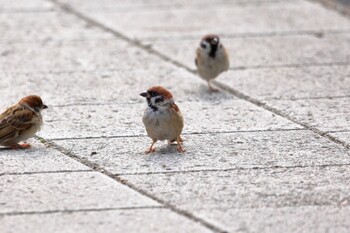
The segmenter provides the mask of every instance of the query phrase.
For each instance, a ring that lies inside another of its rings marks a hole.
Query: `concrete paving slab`
[[[350,65],[345,66],[341,65],[335,65],[333,66],[297,67],[274,68],[258,69],[236,70],[226,72],[221,75],[217,80],[233,88],[260,100],[279,99],[321,98],[327,98],[345,96],[349,96],[350,80],[348,77],[350,73]]]
[[[268,104],[273,107],[278,109],[301,122],[306,123],[312,127],[315,127],[323,131],[337,131],[350,130],[350,111],[348,106],[350,105],[350,98],[335,98],[333,99],[318,99],[292,100],[291,101],[285,100],[275,100],[267,101]]]
[[[45,128],[39,134],[42,138],[49,139],[75,138],[94,137],[121,136],[137,136],[146,134],[142,121],[142,117],[143,113],[146,108],[146,103],[140,103],[136,104],[128,104],[75,106],[57,107],[52,107],[45,115]],[[281,129],[294,129],[302,127],[272,113],[247,102],[242,100],[228,100],[214,102],[185,102],[177,101],[179,107],[183,113],[185,122],[184,133],[200,133],[211,132],[234,131],[268,130]],[[217,114],[222,111],[225,114]]]
[[[282,36],[235,38],[222,37],[222,42],[228,50],[230,58],[230,68],[257,68],[261,66],[274,66],[297,65],[302,65],[322,63],[350,63],[350,59],[347,52],[350,48],[350,34],[326,34],[320,38],[310,35],[298,35]],[[200,38],[196,39],[147,41],[143,42],[156,50],[167,55],[193,69],[196,68],[194,63],[195,51],[199,44]]]
[[[54,9],[55,8],[54,4],[48,1],[38,0],[29,0],[31,1],[25,0],[10,0],[12,1],[4,0],[0,0],[0,12],[24,12],[33,11],[37,12],[44,11],[49,11]]]
[[[348,216],[350,212],[350,208],[348,206],[344,207],[328,206],[301,206],[299,207],[267,208],[247,209],[226,209],[224,215],[226,216],[218,221],[213,221],[214,224],[226,229],[230,232],[249,232],[260,233],[283,232],[288,233],[301,232],[318,233],[322,232],[339,233],[348,233],[350,226],[347,215]],[[212,209],[212,211],[208,212],[204,215],[208,218],[213,219],[223,214],[223,210]]]
[[[156,202],[138,193],[123,185],[100,173],[94,172],[85,172],[69,173],[59,173],[23,175],[6,175],[0,176],[0,187],[2,199],[0,205],[0,213],[37,212],[39,211],[66,210],[97,209],[106,208],[116,208],[139,207],[160,206]]]
[[[157,152],[145,156],[144,152],[151,142],[150,138],[142,137],[131,138],[129,137],[121,138],[99,139],[71,140],[58,140],[54,142],[70,151],[79,157],[98,164],[102,166],[107,170],[115,174],[133,174],[159,172],[176,172],[183,171],[216,170],[271,167],[280,166],[284,167],[303,166],[329,165],[350,164],[349,152],[345,148],[308,131],[304,130],[297,130],[293,131],[277,131],[211,134],[197,135],[184,135],[184,146],[186,149],[186,154],[178,154],[175,146],[168,146],[167,144],[159,142],[156,144]]]
[[[349,166],[336,166],[334,167],[306,167],[283,169],[255,169],[213,172],[199,172],[168,174],[127,175],[122,178],[159,198],[167,201],[178,208],[183,209],[214,223],[220,223],[228,229],[237,229],[242,225],[250,229],[262,229],[272,227],[271,222],[283,219],[276,227],[281,227],[282,222],[288,222],[291,230],[302,226],[308,226],[312,229],[318,225],[326,228],[327,224],[316,224],[323,221],[330,223],[330,219],[338,219],[337,223],[328,227],[337,227],[339,222],[345,227],[349,224],[345,217],[348,211],[350,186],[346,185],[349,178]],[[312,220],[306,219],[310,214],[304,212],[309,206],[317,209],[311,210]],[[290,220],[294,215],[301,214],[302,222]],[[323,216],[316,207],[329,210]],[[254,215],[263,218],[258,222],[251,221]],[[291,212],[281,210],[281,208],[292,207]],[[240,213],[242,213],[239,218],[232,218]],[[339,207],[347,208],[344,213]],[[317,214],[323,219],[316,220]],[[267,212],[264,208],[271,208]],[[332,213],[331,209],[336,210]],[[263,216],[267,221],[265,222]]]
[[[137,68],[147,69],[151,67],[159,67],[162,60],[154,56],[150,56],[144,51],[131,46],[126,42],[116,39],[111,40],[99,40],[62,42],[48,42],[36,43],[29,46],[26,44],[12,44],[0,47],[0,69],[4,72],[53,72],[76,71],[88,71],[112,69],[132,69]]]
[[[177,9],[190,7],[203,8],[210,6],[210,7],[223,5],[232,6],[244,6],[254,4],[254,6],[258,7],[263,4],[290,4],[300,2],[299,0],[296,0],[291,3],[289,2],[287,3],[282,0],[218,0],[214,2],[210,0],[193,0],[189,1],[183,0],[166,1],[158,0],[146,0],[148,1],[140,0],[129,1],[117,0],[101,0],[97,2],[93,0],[59,0],[60,3],[68,4],[75,7],[79,7],[81,9],[87,10],[90,12],[102,11],[104,12],[108,11],[129,10],[127,11],[134,10],[143,11],[152,8],[157,8],[172,7]]]
[[[95,27],[93,28],[89,26],[86,22],[79,20],[74,16],[57,10],[53,10],[55,11],[41,12],[36,11],[23,13],[3,12],[0,15],[0,21],[1,19],[0,30],[1,35],[0,43],[6,43],[6,45],[12,43],[40,41],[48,42],[49,41],[75,40],[100,39],[109,39],[113,38],[111,34],[105,32]],[[41,1],[43,7],[47,3],[51,3],[48,1]],[[31,47],[34,45],[28,44],[27,47]],[[31,0],[26,2],[32,2]],[[0,13],[1,11],[1,5],[0,7]]]
[[[143,103],[146,101],[138,95],[154,85],[162,85],[172,92],[176,100],[187,101],[218,101],[231,99],[235,98],[228,93],[223,92],[215,93],[210,92],[205,81],[200,80],[197,76],[182,69],[178,69],[164,62],[159,64],[159,66],[147,69],[98,70],[89,72],[79,71],[75,72],[49,73],[0,73],[1,78],[0,89],[2,94],[7,97],[0,104],[0,109],[4,109],[17,101],[24,96],[33,93],[40,95],[49,107],[59,105],[92,104]],[[16,89],[10,88],[16,85]],[[62,93],[70,93],[67,95]]]
[[[0,149],[0,175],[4,173],[20,173],[43,172],[61,171],[76,170],[91,170],[91,169],[80,163],[64,155],[53,149],[47,148],[40,143],[33,139],[27,141],[32,144],[32,148],[25,150],[6,150],[3,148]]]
[[[214,32],[219,34],[262,33],[270,32],[277,33],[292,31],[341,30],[346,30],[350,29],[350,22],[344,17],[337,13],[327,9],[316,3],[312,3],[305,1],[298,1],[297,3],[287,4],[279,4],[263,5],[259,7],[252,6],[236,7],[225,5],[204,8],[189,8],[179,9],[175,8],[155,9],[135,11],[108,12],[90,12],[87,10],[77,8],[93,18],[107,26],[124,33],[130,38],[144,39],[148,37],[181,37],[185,35],[200,36],[209,32]],[[208,15],[212,18],[208,21]]]
[[[57,233],[61,232],[70,233],[84,232],[85,233],[108,232],[118,232],[139,233],[142,228],[142,232],[155,232],[164,233],[173,232],[196,233],[206,233],[213,232],[199,224],[166,209],[161,209],[157,208],[151,209],[139,209],[134,209],[92,212],[59,213],[42,215],[0,216],[0,222],[3,233],[25,233],[29,232],[34,233],[44,232]]]

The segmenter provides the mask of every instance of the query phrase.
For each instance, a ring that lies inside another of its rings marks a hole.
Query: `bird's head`
[[[43,104],[43,102],[41,98],[39,96],[35,95],[30,95],[23,98],[18,102],[21,104],[26,105],[31,108],[37,112],[39,112],[44,109],[47,109],[48,107],[47,105]]]
[[[159,86],[156,86],[149,88],[147,91],[140,94],[141,96],[146,98],[147,102],[149,107],[156,111],[160,108],[162,107],[166,107],[174,103],[173,97],[171,93],[166,89],[163,87]]]
[[[200,49],[206,52],[210,57],[215,58],[217,50],[222,47],[219,36],[214,34],[207,34],[209,35],[205,35],[201,40],[200,45]]]

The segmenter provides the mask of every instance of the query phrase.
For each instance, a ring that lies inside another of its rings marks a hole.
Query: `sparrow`
[[[229,70],[229,57],[227,51],[220,41],[219,36],[214,34],[208,34],[203,37],[200,42],[199,46],[196,51],[195,65],[196,65],[198,73],[200,77],[208,82],[209,89],[213,91],[218,91],[212,87],[210,81],[216,78],[221,72]]]
[[[24,141],[31,137],[40,130],[43,123],[41,112],[44,109],[49,108],[45,105],[44,105],[40,97],[36,95],[31,95],[23,98],[16,104],[10,107],[6,110],[0,115],[0,145],[8,147],[15,149],[26,149],[30,147],[30,144],[27,143],[19,144],[19,142]]]
[[[148,135],[153,141],[151,145],[145,152],[147,154],[155,151],[154,144],[159,140],[168,140],[169,144],[176,141],[178,145],[177,146],[177,150],[180,152],[186,152],[182,145],[183,140],[180,135],[184,126],[184,122],[182,114],[179,108],[175,103],[172,94],[168,90],[163,87],[159,86],[155,86],[148,89],[147,91],[140,94],[141,96],[146,98],[148,106],[143,115],[143,123],[146,129]]]

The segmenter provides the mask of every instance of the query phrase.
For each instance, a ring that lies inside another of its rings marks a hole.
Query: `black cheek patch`
[[[162,97],[158,98],[155,100],[155,103],[158,103],[164,101],[164,98]]]

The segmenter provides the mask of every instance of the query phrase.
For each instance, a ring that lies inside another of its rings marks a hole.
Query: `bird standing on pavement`
[[[215,78],[221,73],[229,69],[229,57],[227,51],[223,45],[221,44],[219,36],[213,34],[209,34],[204,36],[201,41],[199,46],[196,51],[196,55],[195,62],[199,76],[208,82],[208,85],[211,91],[217,91],[211,85],[210,81]]]
[[[159,140],[168,140],[169,144],[176,141],[178,144],[176,149],[180,152],[185,152],[185,151],[182,145],[182,140],[180,135],[182,131],[184,124],[183,117],[178,106],[174,102],[173,96],[168,90],[163,87],[159,86],[154,86],[149,89],[145,92],[141,93],[140,95],[146,98],[148,106],[144,113],[143,118],[143,123],[145,126],[148,135],[153,141],[150,147],[144,152],[147,154],[155,151],[154,144]]]
[[[10,107],[4,112],[0,116],[0,145],[3,146],[10,147],[14,149],[26,149],[30,147],[30,144],[24,143],[19,145],[19,142],[24,141],[31,137],[40,130],[43,123],[42,119],[41,110],[48,108],[46,105],[44,105],[40,97],[35,95],[31,95],[21,99],[18,103]]]

